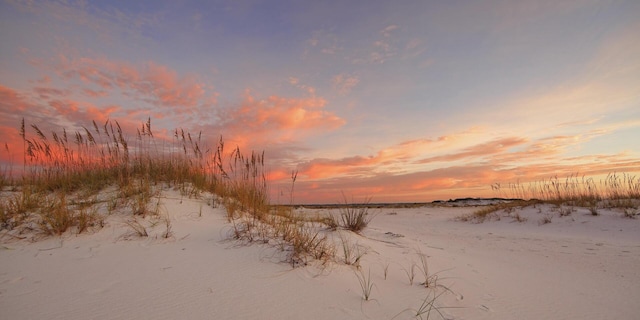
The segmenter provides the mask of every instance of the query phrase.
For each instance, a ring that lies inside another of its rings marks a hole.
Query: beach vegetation
[[[366,254],[366,250],[362,246],[357,243],[353,244],[344,236],[340,235],[340,241],[342,249],[342,254],[343,262],[347,265],[351,265],[359,268],[362,257]],[[385,279],[386,277],[386,271],[385,273]]]
[[[517,211],[528,206],[536,206],[542,204],[552,205],[560,217],[567,217],[576,211],[576,208],[586,208],[591,215],[598,216],[601,209],[615,209],[620,210],[637,209],[640,204],[640,179],[631,174],[613,172],[606,175],[603,179],[597,180],[591,177],[581,176],[574,173],[563,179],[557,176],[526,184],[518,182],[505,184],[495,183],[490,187],[502,199],[513,199],[482,207],[470,214],[464,215],[456,219],[463,221],[483,222],[488,219],[499,220],[501,216],[508,216],[521,223],[527,219],[520,216]]]
[[[296,266],[311,259],[327,260],[333,258],[336,249],[326,236],[326,217],[304,217],[296,214],[292,208],[274,210],[269,201],[264,152],[244,152],[238,147],[228,149],[222,137],[212,143],[205,142],[201,133],[193,134],[183,129],[175,129],[169,136],[159,137],[153,132],[150,118],[129,135],[118,121],[108,120],[103,123],[92,122],[90,126],[73,131],[62,128],[58,131],[46,132],[35,124],[29,124],[23,119],[19,125],[20,138],[23,146],[21,171],[9,165],[0,171],[1,196],[0,201],[0,235],[13,236],[34,231],[46,236],[62,235],[72,229],[77,233],[87,232],[104,226],[108,215],[123,215],[122,219],[135,235],[148,238],[150,229],[159,224],[165,226],[161,236],[168,239],[173,233],[170,215],[160,215],[160,191],[164,188],[175,188],[183,197],[198,198],[204,193],[213,194],[215,203],[224,205],[232,231],[229,237],[250,242],[275,243],[287,253],[287,260]],[[293,203],[294,192],[293,187],[298,173],[293,170],[290,197]],[[9,152],[9,146],[5,143],[5,151]]]
[[[370,196],[364,199],[363,203],[357,204],[349,201],[344,193],[342,194],[343,200],[339,209],[340,213],[340,219],[337,224],[339,227],[358,233],[364,229],[371,221],[375,217],[369,213],[369,209],[368,205],[371,200]],[[335,225],[332,222],[331,225]]]
[[[411,266],[407,269],[403,267],[402,268],[406,275],[408,279],[409,283],[409,285],[413,285],[416,273],[415,268],[416,270],[416,266],[415,262],[412,261]]]
[[[367,274],[366,275],[362,269],[358,269],[355,273],[359,283],[362,295],[362,297],[364,301],[368,301],[371,299],[371,295],[374,284],[371,278],[371,273],[369,269]]]

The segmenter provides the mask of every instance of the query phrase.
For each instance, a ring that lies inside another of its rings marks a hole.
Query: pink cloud
[[[218,123],[215,127],[223,134],[230,137],[243,146],[251,145],[259,147],[265,143],[275,144],[301,137],[311,132],[320,131],[331,131],[344,125],[345,121],[336,115],[324,109],[327,101],[322,98],[313,96],[305,98],[289,98],[272,95],[264,99],[256,99],[247,90],[243,101],[239,106],[217,110]]]
[[[418,154],[433,145],[434,141],[427,139],[416,139],[402,142],[398,144],[378,151],[375,156],[363,157],[365,156],[355,156],[338,159],[314,159],[299,164],[298,168],[301,175],[310,179],[321,179],[333,177],[338,175],[365,176],[373,174],[380,170],[390,170],[389,166],[394,165],[401,165],[405,164]]]
[[[65,100],[53,100],[49,102],[49,106],[55,111],[51,114],[57,116],[62,116],[64,120],[72,123],[76,126],[85,126],[95,120],[101,124],[111,118],[116,118],[112,115],[121,110],[120,106],[111,105],[100,107],[88,102],[67,99]],[[127,118],[120,122],[123,124],[128,123]]]
[[[171,70],[165,66],[158,65],[152,62],[149,62],[144,73],[142,83],[136,83],[136,87],[143,93],[143,83],[146,82],[151,83],[151,88],[147,88],[146,95],[155,95],[163,105],[170,106],[178,106],[195,107],[204,94],[203,85],[198,82],[195,76],[190,75],[179,77],[175,71]]]
[[[204,84],[199,81],[195,75],[178,75],[176,71],[153,62],[148,62],[138,67],[128,63],[103,59],[84,58],[70,59],[64,56],[59,56],[60,64],[55,68],[63,78],[70,79],[77,78],[86,83],[94,84],[105,90],[110,90],[117,88],[126,92],[130,92],[133,96],[156,105],[168,107],[179,107],[184,110],[191,111],[205,100],[210,104],[215,93],[205,98]],[[87,89],[85,93],[92,95],[99,93],[104,96],[104,93]]]
[[[383,172],[392,173],[398,171],[404,171],[404,167],[418,155],[433,146],[435,141],[427,139],[416,139],[402,142],[393,146],[379,150],[375,156],[356,156],[337,159],[329,159],[319,158],[306,161],[298,164],[299,175],[305,179],[316,180],[321,180],[348,176],[349,177],[366,178]]]
[[[59,89],[47,87],[34,87],[33,89],[36,93],[40,99],[45,99],[43,100],[49,99],[53,97],[64,97],[69,95],[70,91],[69,90]]]
[[[353,157],[343,158],[338,160],[324,159],[314,159],[298,166],[298,170],[300,171],[300,175],[308,179],[320,179],[334,177],[338,175],[362,173],[371,171],[367,167],[375,163],[376,159],[372,157],[370,158],[359,156],[355,156]]]
[[[504,152],[509,149],[523,144],[527,142],[527,139],[518,137],[512,137],[495,140],[469,147],[460,152],[427,158],[417,161],[421,163],[444,162],[482,157]]]
[[[16,91],[8,87],[0,85],[0,110],[13,113],[16,112],[21,112],[25,110],[31,106],[28,102],[26,102],[22,96]]]
[[[341,94],[348,94],[359,82],[359,78],[356,76],[343,73],[337,75],[333,77],[332,82],[333,87]]]
[[[79,111],[80,107],[78,102],[69,100],[65,101],[58,100],[54,100],[49,103],[49,104],[56,112],[57,114],[66,116],[75,114]]]
[[[83,89],[83,93],[88,96],[92,98],[99,98],[108,96],[108,92],[104,90],[98,90],[86,89],[87,88]]]
[[[31,94],[24,94],[11,88],[0,85],[0,125],[13,126],[17,126],[23,117],[28,122],[32,122],[40,126],[55,128],[61,125],[71,125],[77,127],[91,123],[92,120],[101,121],[105,121],[109,118],[115,118],[116,113],[120,111],[121,107],[114,105],[108,105],[98,106],[88,101],[78,100],[70,98],[72,92],[69,90],[44,87],[36,87],[31,89],[37,93],[35,97]]]
[[[22,150],[22,141],[20,137],[18,127],[19,127],[19,123],[17,127],[8,126],[4,124],[0,124],[0,136],[2,137],[0,141],[0,163],[4,163],[6,165],[4,167],[0,167],[0,172],[5,169],[5,167],[11,163],[15,163],[22,160],[21,154]]]

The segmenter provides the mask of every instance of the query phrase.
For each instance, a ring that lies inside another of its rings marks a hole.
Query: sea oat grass
[[[615,206],[619,203],[614,200],[622,200],[622,206],[629,202],[623,200],[635,199],[640,199],[640,179],[628,173],[618,173],[614,172],[608,174],[605,178],[598,181],[594,178],[572,174],[563,179],[558,178],[557,176],[530,183],[526,185],[519,183],[510,183],[505,185],[498,183],[492,184],[492,189],[502,197],[510,198],[531,199],[538,199],[547,203],[558,204],[563,204],[568,203],[572,205],[583,207],[590,207],[604,200],[611,201],[611,205]]]
[[[0,203],[0,229],[12,229],[36,218],[45,234],[61,234],[73,227],[82,232],[104,224],[105,215],[125,214],[125,223],[137,236],[148,236],[146,221],[160,215],[152,200],[163,186],[174,187],[185,197],[198,198],[205,192],[212,192],[227,210],[227,218],[232,226],[231,237],[251,242],[258,241],[265,243],[276,240],[290,253],[290,261],[305,261],[309,259],[327,260],[335,256],[335,249],[318,225],[323,225],[324,217],[301,217],[292,212],[274,215],[269,200],[269,189],[266,176],[264,153],[250,152],[245,154],[238,147],[228,150],[222,138],[210,145],[204,145],[201,133],[193,134],[177,128],[169,138],[157,138],[151,129],[151,118],[129,136],[118,121],[107,120],[74,132],[64,129],[48,133],[37,126],[21,121],[19,133],[23,143],[22,166],[22,178],[15,182],[16,193],[12,193]],[[170,218],[165,217],[163,237],[170,237],[173,233]],[[10,177],[11,170],[7,167],[1,174],[0,184],[5,185]],[[297,175],[294,170],[290,197],[293,202],[293,184]],[[358,223],[362,229],[369,220],[363,219]],[[108,194],[106,198],[97,200],[97,194]],[[45,196],[56,200],[46,205]],[[61,199],[60,194],[68,195]]]
[[[89,209],[87,208],[80,209],[78,213],[75,217],[76,222],[77,226],[77,233],[81,233],[94,227],[104,227],[104,218],[98,214],[95,206]]]
[[[524,199],[491,205],[476,210],[473,214],[457,217],[458,220],[465,221],[483,222],[487,219],[494,218],[499,219],[500,217],[497,213],[501,211],[510,214],[518,207],[534,206],[540,203],[550,204],[556,207],[561,217],[568,216],[575,211],[574,207],[587,208],[593,216],[600,215],[599,209],[637,209],[640,205],[640,180],[629,173],[608,173],[605,178],[597,181],[591,177],[579,176],[575,173],[562,180],[557,176],[524,185],[519,182],[505,184],[495,183],[490,187],[502,198],[517,198]]]

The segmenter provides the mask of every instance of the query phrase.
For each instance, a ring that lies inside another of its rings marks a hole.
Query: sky
[[[176,127],[199,133],[214,142],[222,136],[227,145],[265,153],[273,203],[288,203],[292,170],[299,172],[294,186],[296,203],[336,203],[345,195],[356,200],[370,196],[373,202],[420,202],[461,197],[494,196],[490,184],[534,181],[572,174],[594,176],[614,172],[640,173],[640,1],[500,1],[118,1],[40,1],[0,0],[0,141],[5,147],[0,153],[2,166],[21,158],[20,121],[36,124],[44,131],[77,130],[111,119],[133,130],[150,118],[157,136],[169,137]]]

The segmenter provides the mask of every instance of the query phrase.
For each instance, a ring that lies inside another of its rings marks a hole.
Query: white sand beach
[[[348,242],[353,250],[364,254],[358,267],[341,262],[342,247],[336,247],[336,261],[323,264],[317,261],[293,268],[285,259],[286,253],[270,244],[240,242],[229,238],[230,227],[223,206],[212,207],[210,200],[184,198],[178,191],[166,190],[161,193],[161,210],[170,217],[171,235],[164,239],[165,225],[142,219],[149,232],[149,237],[138,237],[124,221],[125,216],[115,214],[108,217],[102,229],[77,235],[72,232],[38,241],[21,240],[4,233],[0,250],[0,319],[381,319],[567,319],[636,319],[639,312],[640,280],[640,220],[624,217],[622,211],[601,209],[597,217],[581,207],[561,218],[557,207],[547,204],[524,208],[481,223],[458,221],[453,219],[472,212],[478,207],[425,206],[421,207],[370,209],[373,219],[360,235],[346,230],[326,231],[328,237]],[[370,299],[366,302],[357,275],[364,276],[371,286]],[[432,287],[424,288],[425,277],[420,252],[426,257]],[[304,214],[327,213],[329,209],[297,209]],[[435,297],[431,313],[420,305]],[[545,216],[552,222],[543,223]]]

